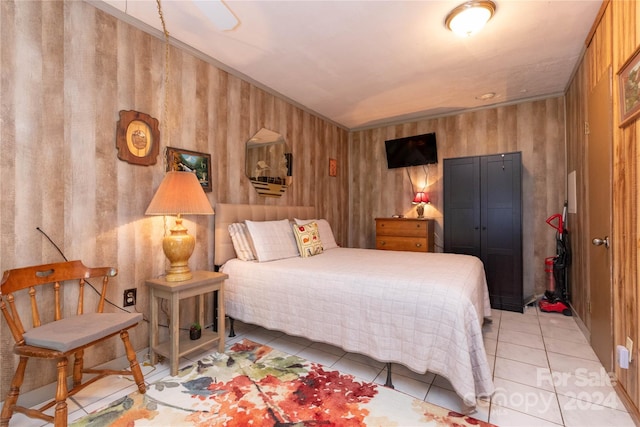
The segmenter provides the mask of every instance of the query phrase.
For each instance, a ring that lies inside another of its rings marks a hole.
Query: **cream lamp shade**
[[[187,230],[182,224],[182,215],[213,215],[214,211],[196,175],[190,172],[170,171],[165,176],[144,214],[149,215],[177,215],[175,224],[170,230],[170,234],[165,236],[163,240],[163,248],[165,255],[170,260],[170,265],[166,272],[165,280],[173,282],[188,280],[192,278],[192,274],[188,265],[188,261],[195,247],[195,238],[188,234]]]

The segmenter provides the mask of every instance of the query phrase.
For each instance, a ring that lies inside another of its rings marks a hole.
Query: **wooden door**
[[[589,96],[588,105],[588,178],[587,187],[588,209],[588,230],[587,235],[590,241],[587,264],[589,269],[590,311],[590,327],[591,345],[608,373],[612,371],[613,353],[613,315],[612,292],[611,252],[605,239],[611,240],[611,167],[612,128],[611,69],[600,80]]]

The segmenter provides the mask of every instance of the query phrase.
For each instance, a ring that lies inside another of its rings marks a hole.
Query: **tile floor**
[[[484,325],[485,345],[489,363],[493,369],[496,392],[490,400],[479,401],[474,417],[502,426],[633,426],[634,422],[617,396],[606,373],[572,317],[538,312],[537,307],[529,307],[524,314],[493,310],[493,324]],[[362,380],[383,384],[386,378],[385,365],[362,355],[348,353],[336,347],[236,322],[236,337],[227,341],[227,346],[244,338],[250,339],[353,375]],[[393,379],[396,389],[415,397],[457,411],[461,410],[461,402],[446,379],[430,373],[418,375],[401,366],[393,365]],[[130,380],[123,378],[107,378],[95,383],[69,400],[69,420],[76,420],[137,389]],[[168,365],[164,362],[153,367],[144,362],[143,367],[146,381],[150,383],[168,375]],[[42,426],[42,422],[16,414],[9,426]],[[23,403],[37,405],[42,389],[24,396]],[[185,365],[203,354],[194,354],[181,362]],[[139,354],[139,360],[146,360],[145,350]]]

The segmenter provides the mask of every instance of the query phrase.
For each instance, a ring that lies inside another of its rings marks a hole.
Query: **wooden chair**
[[[108,267],[88,268],[79,261],[58,263],[21,268],[5,271],[0,286],[0,308],[15,340],[14,351],[19,357],[19,362],[0,416],[0,426],[7,426],[14,412],[19,412],[31,417],[54,423],[56,427],[67,426],[67,397],[73,395],[95,381],[108,375],[132,375],[140,393],[146,392],[143,375],[128,337],[128,329],[137,325],[142,318],[141,313],[103,313],[108,280],[117,274],[117,269]],[[57,387],[54,400],[37,409],[30,409],[16,405],[24,378],[29,358],[49,359],[57,361]],[[122,338],[131,370],[83,369],[83,355],[85,349],[117,334]],[[102,287],[96,312],[84,313],[84,294],[86,278],[102,278]],[[63,288],[70,291],[72,285],[76,285],[78,296],[76,315],[62,318]],[[48,324],[42,321],[38,303],[42,306],[53,307],[53,318]],[[67,389],[67,370],[68,358],[74,356],[72,389]],[[24,311],[29,305],[31,309],[30,329],[19,317],[19,312]],[[45,287],[53,287],[52,301],[43,293]],[[82,373],[98,374],[82,384]],[[55,416],[46,415],[45,411],[55,405]]]

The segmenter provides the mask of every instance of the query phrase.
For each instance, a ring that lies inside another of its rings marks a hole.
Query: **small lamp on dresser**
[[[422,219],[424,218],[424,207],[425,205],[430,203],[429,197],[428,197],[427,193],[423,192],[416,192],[414,198],[412,202],[413,204],[417,204],[416,211],[418,215],[417,218]]]

